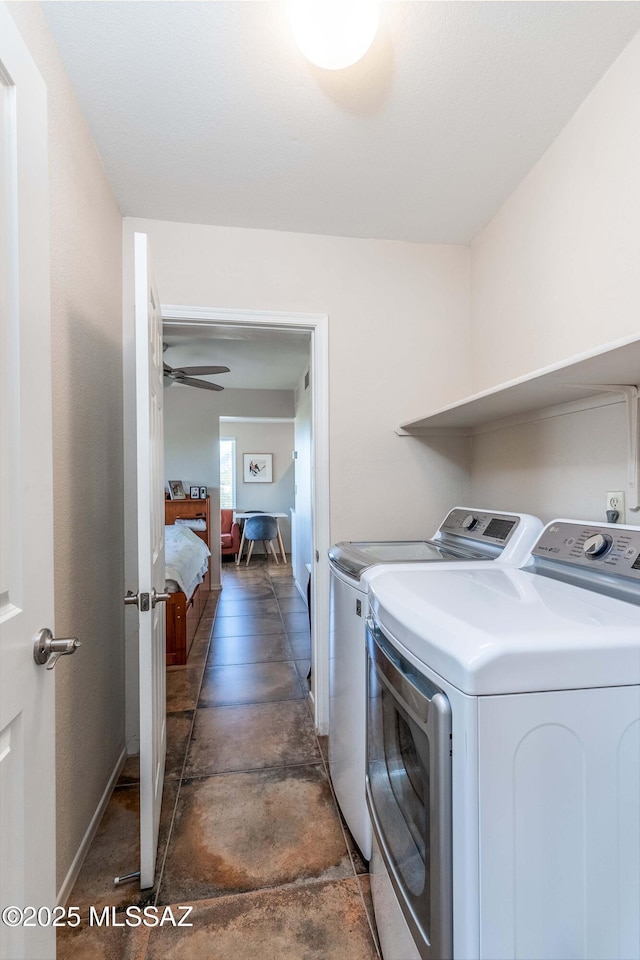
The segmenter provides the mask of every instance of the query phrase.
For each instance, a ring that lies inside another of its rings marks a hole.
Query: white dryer
[[[429,567],[473,561],[493,561],[517,565],[525,560],[542,527],[541,521],[531,515],[457,507],[450,511],[430,540],[385,542],[340,542],[329,550],[331,578],[330,604],[329,739],[329,762],[332,781],[340,808],[359,848],[366,860],[371,857],[371,826],[365,797],[366,659],[364,621],[368,613],[367,590],[364,575],[378,564],[412,562]]]
[[[640,528],[559,520],[545,527],[525,569],[489,564],[425,571],[415,568],[379,568],[370,575],[370,615],[367,622],[368,670],[367,799],[373,823],[372,894],[384,960],[640,960]]]

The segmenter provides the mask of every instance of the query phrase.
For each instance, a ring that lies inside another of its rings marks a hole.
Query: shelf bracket
[[[627,451],[628,467],[627,490],[627,509],[635,512],[640,510],[640,391],[637,385],[609,384],[584,384],[563,384],[569,387],[587,388],[595,392],[614,393],[622,395],[625,401],[627,416]]]

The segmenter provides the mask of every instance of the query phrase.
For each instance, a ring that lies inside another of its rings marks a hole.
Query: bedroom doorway
[[[328,402],[328,317],[324,315],[278,313],[162,305],[162,313],[166,330],[195,338],[206,336],[214,326],[222,338],[247,338],[256,332],[265,339],[296,333],[304,334],[309,345],[309,366],[307,380],[309,391],[309,488],[308,505],[311,521],[309,525],[309,543],[305,548],[311,560],[312,621],[311,625],[312,647],[312,683],[310,696],[313,703],[316,728],[322,735],[328,730],[328,597],[329,593],[328,570],[325,559],[329,545]],[[219,537],[219,509],[212,503],[212,541]]]

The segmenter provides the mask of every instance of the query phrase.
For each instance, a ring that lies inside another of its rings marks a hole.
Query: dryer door
[[[368,672],[367,797],[375,835],[383,860],[420,956],[425,960],[449,960],[452,955],[451,817],[451,708],[445,693],[416,672],[397,652],[370,617],[367,622]]]

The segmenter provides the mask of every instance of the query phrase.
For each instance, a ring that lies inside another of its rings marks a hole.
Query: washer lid
[[[328,554],[331,562],[349,576],[359,579],[363,572],[374,565],[385,563],[416,562],[432,562],[493,559],[493,556],[467,545],[460,546],[442,541],[425,541],[341,542],[331,547]]]
[[[430,570],[426,577],[421,569],[383,572],[371,581],[369,590],[372,613],[390,640],[402,646],[446,680],[467,694],[483,695],[640,684],[640,606],[519,570],[488,564],[462,569]]]

